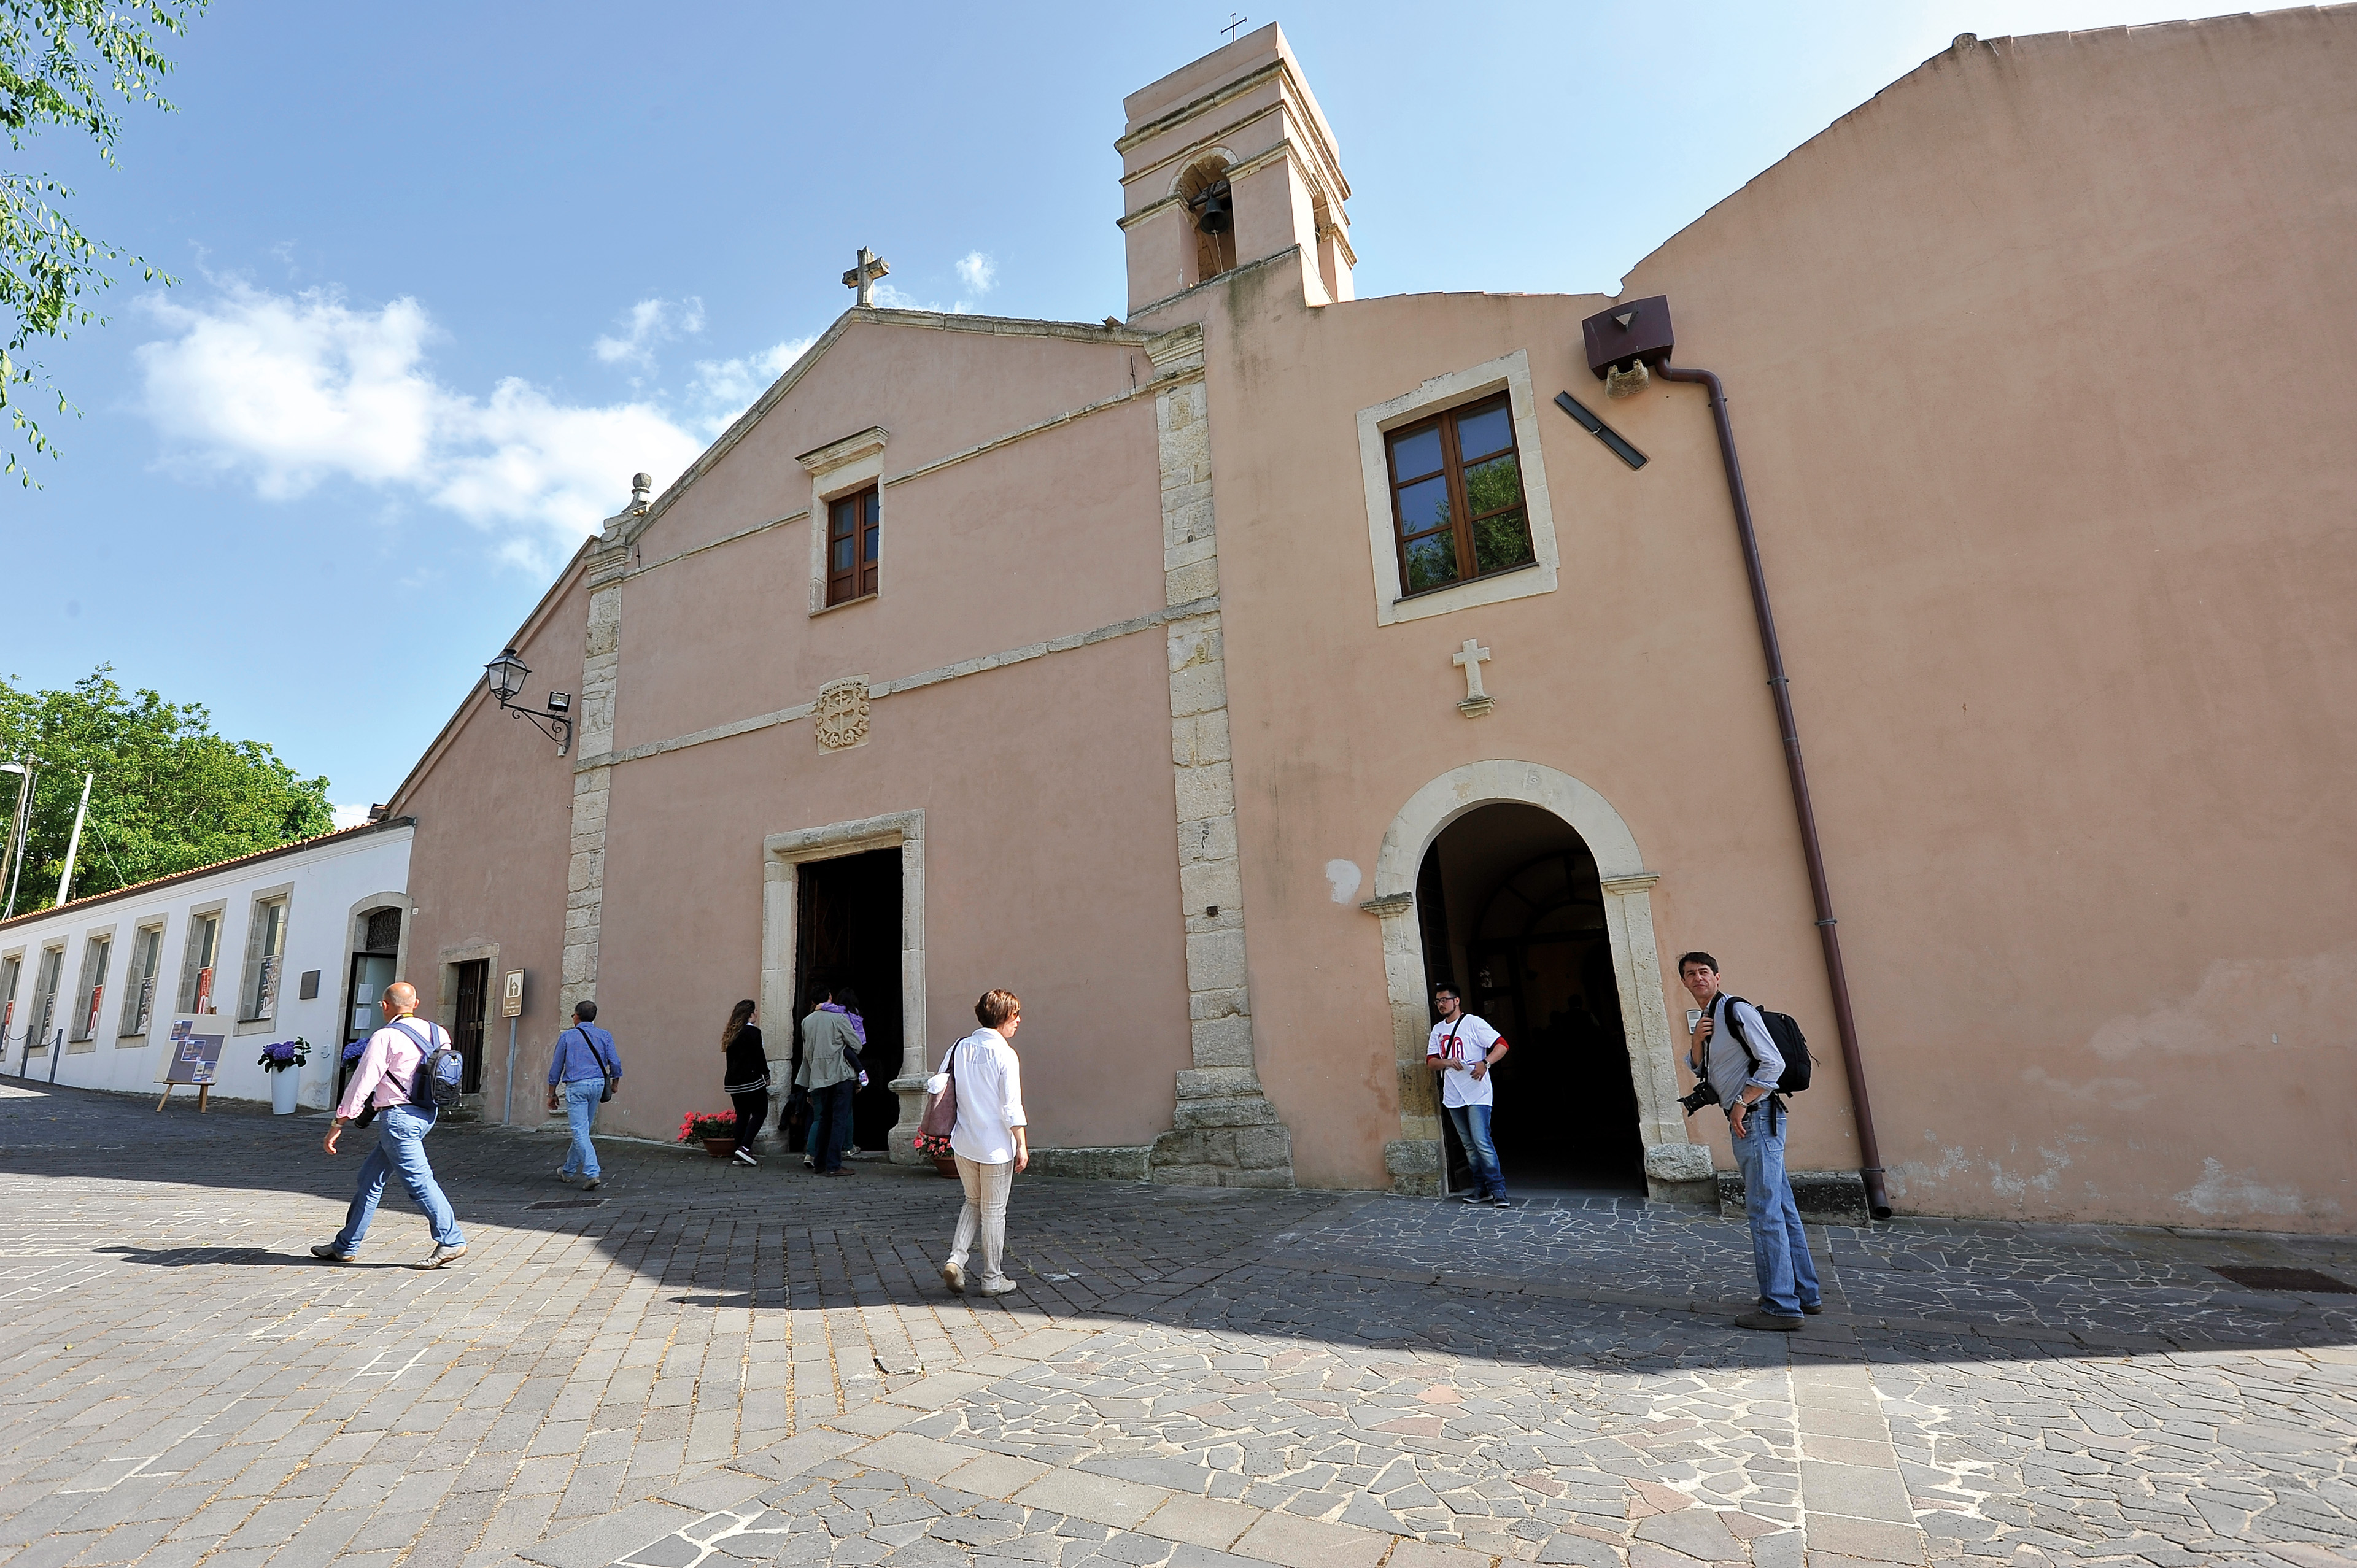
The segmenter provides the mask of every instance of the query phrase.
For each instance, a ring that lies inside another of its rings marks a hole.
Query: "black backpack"
[[[1787,1095],[1804,1091],[1811,1086],[1813,1067],[1806,1038],[1796,1020],[1785,1014],[1757,1008],[1785,1066],[1775,1092]],[[1736,1042],[1742,1047],[1753,1071],[1757,1071],[1759,1057],[1743,1036],[1743,1030],[1736,1009],[1738,1003],[1756,1006],[1731,993],[1727,996],[1726,1015]]]
[[[463,1060],[447,1035],[436,1026],[428,1025],[429,1037],[421,1038],[416,1030],[406,1026],[407,1019],[395,1019],[391,1026],[398,1028],[419,1047],[422,1054],[408,1090],[408,1104],[431,1115],[456,1103],[460,1097],[463,1075]]]

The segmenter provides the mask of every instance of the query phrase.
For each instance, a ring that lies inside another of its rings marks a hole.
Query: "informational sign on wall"
[[[159,1067],[156,1082],[206,1086],[217,1081],[221,1061],[229,1030],[218,1015],[175,1015],[167,1035],[167,1050]]]
[[[505,972],[500,1016],[510,1018],[519,1017],[522,1010],[525,972],[522,969]]]

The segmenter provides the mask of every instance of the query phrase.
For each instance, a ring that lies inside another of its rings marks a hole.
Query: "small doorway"
[[[464,1066],[461,1090],[468,1095],[480,1093],[482,1062],[488,989],[489,959],[478,959],[457,965],[457,1003],[453,1043],[460,1053]]]
[[[1483,807],[1453,822],[1435,839],[1419,871],[1417,899],[1429,983],[1457,985],[1467,1007],[1501,1032],[1512,1048],[1494,1071],[1493,1136],[1510,1187],[1642,1192],[1644,1185],[1639,1112],[1596,861],[1576,831],[1550,812],[1528,805],[1503,803]],[[1463,1154],[1446,1127],[1452,1191],[1466,1186]]]
[[[862,1053],[870,1082],[854,1097],[853,1142],[859,1150],[884,1151],[899,1115],[899,1101],[888,1085],[899,1073],[903,1036],[901,957],[903,942],[900,849],[893,848],[802,863],[797,866],[797,949],[794,972],[795,1015],[790,1025],[799,1047],[799,1022],[830,990],[856,992],[867,1043]]]
[[[351,1046],[366,1040],[383,1023],[380,1000],[385,988],[395,982],[402,914],[396,907],[371,911],[364,918],[360,947],[350,954],[346,994],[350,1004],[343,1024],[337,1094],[339,1101],[358,1056]]]

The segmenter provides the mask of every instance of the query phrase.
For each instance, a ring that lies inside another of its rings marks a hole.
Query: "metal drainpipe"
[[[1861,1173],[1870,1214],[1878,1220],[1891,1217],[1834,912],[1804,769],[1797,725],[1722,384],[1718,377],[1709,371],[1673,367],[1665,359],[1654,371],[1665,380],[1695,383],[1706,388],[1716,424],[1784,749],[1790,782],[1809,876],[1863,1162]]]

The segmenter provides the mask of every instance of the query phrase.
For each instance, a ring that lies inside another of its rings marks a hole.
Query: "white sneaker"
[[[758,1167],[759,1161],[748,1150],[741,1147],[734,1151],[732,1157],[735,1164],[749,1167]]]
[[[1015,1281],[1004,1276],[996,1279],[983,1281],[976,1290],[976,1294],[985,1297],[998,1296],[1017,1291],[1020,1288]]]
[[[464,1256],[467,1251],[466,1246],[449,1247],[437,1243],[426,1259],[411,1266],[420,1270],[436,1270]]]
[[[957,1261],[949,1261],[942,1265],[941,1274],[947,1287],[954,1294],[963,1294],[967,1287],[963,1266]]]

